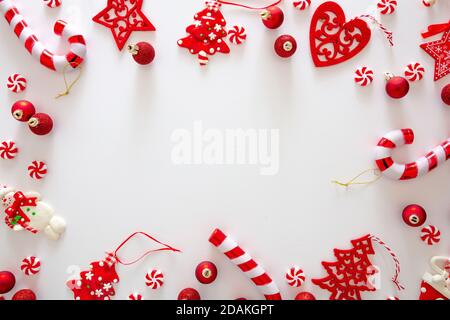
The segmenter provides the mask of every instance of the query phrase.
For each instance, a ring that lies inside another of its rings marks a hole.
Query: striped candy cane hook
[[[405,164],[401,164],[394,162],[391,155],[392,151],[396,148],[406,144],[412,144],[414,140],[414,134],[411,128],[392,131],[383,136],[378,143],[375,150],[375,162],[382,174],[389,178],[396,180],[407,180],[416,178],[425,174],[432,170],[450,158],[450,137],[440,145],[431,150],[428,154],[411,163]]]
[[[70,66],[69,70],[75,70],[83,61],[86,54],[86,43],[84,37],[67,26],[67,23],[61,20],[56,21],[54,28],[55,34],[67,40],[71,46],[68,54],[64,55],[56,55],[49,51],[45,47],[38,39],[26,22],[24,18],[10,0],[0,0],[0,9],[11,28],[18,38],[23,42],[26,49],[32,56],[39,60],[41,64],[50,69],[59,72],[65,71],[65,66]]]
[[[224,254],[237,266],[241,269],[244,273],[257,287],[267,300],[281,300],[281,294],[276,284],[261,266],[232,239],[226,235],[221,230],[217,229],[211,235],[209,240],[218,250]]]

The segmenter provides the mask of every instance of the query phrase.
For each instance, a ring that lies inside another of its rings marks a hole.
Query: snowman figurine
[[[57,240],[65,230],[66,226],[66,222],[60,216],[55,216],[52,208],[46,203],[41,201],[41,197],[39,193],[33,192],[25,192],[17,191],[10,187],[4,185],[0,185],[0,198],[2,209],[6,215],[5,222],[9,227],[15,231],[19,231],[26,230],[35,234],[42,231],[46,234],[47,237],[53,240]]]

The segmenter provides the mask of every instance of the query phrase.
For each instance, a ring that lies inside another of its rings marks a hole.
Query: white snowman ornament
[[[65,220],[58,216],[54,216],[54,210],[46,203],[41,201],[41,197],[39,193],[33,192],[25,192],[17,191],[7,186],[0,186],[0,199],[3,210],[5,214],[5,222],[9,227],[15,231],[21,231],[26,230],[35,234],[42,231],[46,234],[47,237],[53,240],[57,240],[65,230],[66,226]]]

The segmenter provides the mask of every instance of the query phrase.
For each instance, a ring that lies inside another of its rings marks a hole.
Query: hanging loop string
[[[77,77],[71,82],[69,83],[67,79],[67,71],[68,67],[72,67],[70,66],[72,65],[68,64],[64,67],[63,72],[63,76],[65,87],[65,91],[58,94],[55,98],[56,99],[57,99],[61,97],[69,95],[74,85],[77,83],[81,76],[82,71],[82,67],[81,66],[78,68],[79,70]]]
[[[421,34],[423,38],[427,38],[438,34],[446,31],[450,29],[450,21],[446,23],[436,24],[428,26],[427,31],[422,32]]]
[[[114,252],[113,254],[118,263],[122,264],[123,265],[131,265],[139,261],[151,253],[156,252],[162,251],[166,251],[181,252],[181,251],[166,244],[161,242],[148,234],[144,232],[139,231],[132,234],[121,243]],[[132,262],[125,262],[119,258],[117,254],[120,249],[129,241],[137,235],[142,235],[159,244],[163,246],[162,248],[161,248],[150,250],[146,252],[136,259],[131,261]]]
[[[391,47],[395,46],[394,45],[393,38],[393,32],[390,31],[381,23],[373,16],[369,14],[359,15],[360,18],[365,18],[369,19],[372,23],[376,24],[378,27],[384,34]]]
[[[342,182],[335,180],[331,181],[331,183],[337,184],[337,185],[345,187],[349,187],[351,185],[365,185],[370,184],[377,181],[377,180],[381,178],[380,172],[379,169],[367,169],[356,176],[349,181],[347,182]],[[371,180],[367,181],[355,181],[357,180],[368,172],[372,172],[375,177]]]
[[[215,0],[219,3],[225,5],[227,5],[239,7],[251,10],[263,10],[273,6],[275,6],[281,3],[282,1],[283,0],[278,0],[275,2],[266,6],[262,7],[255,7],[238,3],[225,1],[223,0]]]
[[[406,288],[402,285],[401,285],[398,279],[400,272],[400,263],[398,258],[394,251],[384,242],[379,238],[375,236],[371,235],[370,238],[385,248],[391,256],[394,262],[395,266],[395,273],[392,279],[392,281],[395,285],[399,291],[403,290]]]

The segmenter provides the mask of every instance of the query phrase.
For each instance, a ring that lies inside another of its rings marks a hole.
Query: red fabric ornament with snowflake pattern
[[[428,27],[427,31],[422,33],[422,38],[427,38],[438,34],[443,33],[442,38],[438,40],[424,43],[419,46],[432,57],[435,61],[434,82],[444,77],[450,73],[450,21],[447,23],[431,25]]]

